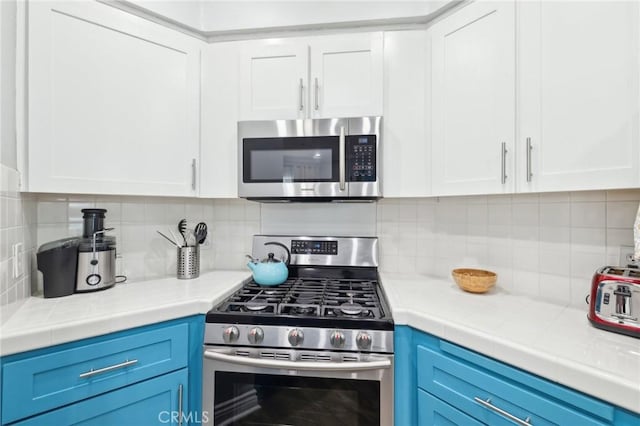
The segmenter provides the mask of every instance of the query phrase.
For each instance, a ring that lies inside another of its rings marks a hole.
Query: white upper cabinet
[[[310,70],[310,117],[317,118],[372,116],[381,115],[383,110],[383,33],[350,34],[319,38],[311,43]]]
[[[382,114],[382,33],[365,33],[283,40],[264,40],[247,43],[247,47],[242,50],[240,61],[240,102],[239,119],[246,120],[291,119],[378,115]]]
[[[48,2],[29,3],[28,66],[28,190],[34,192],[163,195],[192,196],[197,194],[197,166],[199,137],[200,41],[98,2]]]
[[[434,195],[459,195],[512,192],[515,186],[513,172],[514,154],[513,145],[515,134],[515,14],[513,2],[474,2],[434,25],[430,31],[432,42],[432,103],[430,108],[432,116],[432,181]]]
[[[215,198],[237,198],[237,185],[238,145],[237,136],[239,73],[239,51],[244,43],[240,42],[225,42],[223,43],[214,43],[203,48],[202,55],[201,133],[200,155],[202,167],[200,167],[200,196]]]
[[[558,191],[631,187],[640,185],[640,149],[638,120],[639,84],[638,3],[633,1],[615,2],[561,2],[532,1],[519,4],[519,130],[517,148],[520,152],[518,167],[518,191]]]
[[[383,153],[382,161],[383,169],[383,192],[385,197],[423,197],[431,194],[430,142],[426,132],[429,127],[427,110],[425,105],[429,79],[426,71],[429,57],[426,29],[415,31],[398,31],[386,32],[384,36],[384,94]]]
[[[242,54],[240,68],[240,114],[242,120],[295,119],[305,117],[308,106],[308,45],[301,43],[288,43],[277,45],[271,45],[261,42],[249,44]],[[224,67],[229,64],[219,64]]]

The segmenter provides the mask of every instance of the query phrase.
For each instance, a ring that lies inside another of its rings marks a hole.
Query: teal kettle
[[[247,265],[252,271],[254,281],[258,284],[264,286],[275,286],[284,283],[288,277],[288,267],[291,257],[289,249],[285,245],[278,242],[267,242],[263,245],[275,245],[283,247],[287,254],[287,261],[275,259],[274,253],[268,253],[267,258],[262,260],[258,260],[254,259],[250,256],[246,256],[252,260]]]

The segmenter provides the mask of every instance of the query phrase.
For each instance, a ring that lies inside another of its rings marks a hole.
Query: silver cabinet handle
[[[314,91],[315,105],[314,105],[316,112],[319,108],[319,90],[318,79],[316,76],[314,86]]]
[[[387,369],[391,367],[391,361],[388,359],[360,362],[312,362],[286,361],[252,358],[230,355],[209,350],[204,352],[204,357],[208,359],[240,365],[265,368],[293,370],[300,371],[345,371],[349,372],[358,371]]]
[[[533,424],[531,421],[530,416],[523,420],[517,417],[506,411],[501,409],[490,403],[491,401],[491,397],[484,400],[478,397],[474,397],[474,401],[487,408],[495,412],[517,424],[523,426],[529,426]]]
[[[196,158],[192,159],[191,170],[192,173],[191,178],[191,187],[195,192],[196,186],[196,171],[197,173]]]
[[[526,181],[531,183],[533,174],[532,173],[532,154],[531,152],[533,148],[531,142],[531,137],[527,137],[526,140]]]
[[[346,178],[345,174],[346,170],[345,147],[345,136],[344,127],[340,127],[339,144],[339,168],[340,190],[344,192],[346,185]]]
[[[127,360],[119,364],[114,365],[102,368],[95,370],[93,368],[89,371],[79,375],[79,378],[85,378],[111,371],[118,369],[124,368],[138,363],[137,358],[132,360]]]
[[[183,414],[183,386],[181,383],[178,388],[178,426],[182,426],[183,420],[182,422]]]
[[[506,168],[506,157],[507,153],[506,142],[502,142],[501,147],[501,184],[505,184],[507,179]]]
[[[301,77],[299,80],[299,111],[303,111],[304,107],[303,101],[304,95],[304,89],[303,80]]]

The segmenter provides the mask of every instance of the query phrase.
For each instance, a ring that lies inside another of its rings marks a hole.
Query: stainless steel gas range
[[[393,321],[378,279],[378,242],[376,238],[269,236],[254,236],[252,254],[253,258],[265,258],[269,252],[285,250],[266,242],[277,242],[285,245],[292,253],[288,280],[279,286],[262,287],[251,280],[226,300],[207,313],[205,329],[203,397],[203,420],[211,425],[393,425]]]

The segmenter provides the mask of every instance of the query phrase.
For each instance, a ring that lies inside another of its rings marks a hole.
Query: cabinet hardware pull
[[[340,127],[339,144],[339,178],[340,180],[339,185],[341,191],[345,190],[346,183],[345,170],[346,166],[345,155],[345,136],[344,127]]]
[[[316,76],[315,81],[314,89],[315,107],[316,112],[319,108],[319,90],[318,79]]]
[[[183,414],[183,386],[181,383],[178,388],[178,416],[179,414],[178,421],[178,426],[182,426],[183,420],[182,422]]]
[[[299,111],[303,111],[304,107],[303,103],[304,91],[303,79],[301,77],[299,80]]]
[[[89,377],[103,373],[127,367],[138,363],[137,358],[132,360],[127,360],[119,364],[114,365],[102,368],[95,370],[93,368],[89,371],[79,375],[79,378],[85,378]]]
[[[506,168],[506,157],[507,153],[506,142],[502,142],[501,147],[501,184],[505,184],[507,179]]]
[[[532,156],[531,152],[533,148],[531,142],[531,137],[527,137],[526,140],[526,181],[531,183],[533,174],[532,173]]]
[[[491,397],[484,400],[478,397],[474,397],[474,401],[491,410],[499,414],[517,424],[523,426],[529,426],[533,424],[530,417],[523,420],[515,416],[508,412],[497,407],[491,403]]]
[[[191,186],[192,190],[196,191],[196,174],[197,168],[196,164],[196,160],[195,157],[192,161],[191,168],[192,174],[191,178],[192,178]]]

